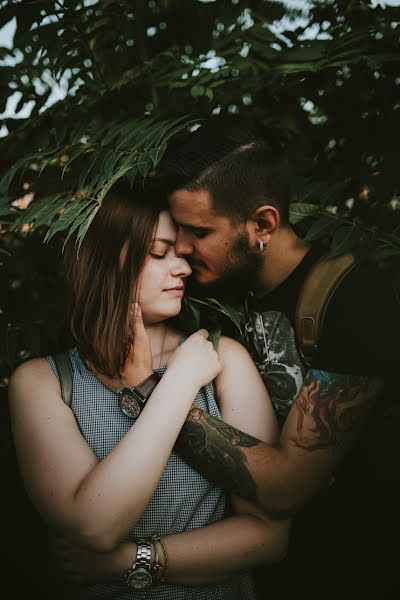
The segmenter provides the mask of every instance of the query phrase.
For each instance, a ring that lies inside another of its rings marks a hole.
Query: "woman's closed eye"
[[[150,256],[156,259],[160,260],[166,257],[173,247],[174,241],[168,242],[161,240],[155,240],[150,249]]]

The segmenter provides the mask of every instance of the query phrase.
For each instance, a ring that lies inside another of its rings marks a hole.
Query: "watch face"
[[[133,419],[139,417],[141,410],[141,406],[138,401],[134,394],[131,390],[124,390],[120,392],[118,400],[120,408],[123,411],[125,415]]]
[[[142,567],[138,567],[131,572],[128,576],[126,580],[127,585],[132,589],[138,591],[147,589],[152,583],[152,575],[146,569]]]

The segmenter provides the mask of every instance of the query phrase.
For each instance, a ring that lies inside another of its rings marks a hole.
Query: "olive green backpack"
[[[313,354],[317,350],[319,338],[328,304],[335,291],[343,279],[355,267],[355,260],[352,254],[349,253],[330,258],[323,257],[315,263],[303,285],[298,300],[296,310],[296,329],[297,337],[300,343],[300,352],[305,363],[311,367]]]

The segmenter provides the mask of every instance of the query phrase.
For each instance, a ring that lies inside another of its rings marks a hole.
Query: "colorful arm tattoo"
[[[337,374],[322,371],[310,370],[302,388],[291,410],[297,415],[290,427],[292,434],[286,437],[296,447],[310,452],[329,449],[334,450],[347,440],[354,437],[363,424],[374,404],[382,382],[376,378]],[[279,462],[268,461],[271,450],[270,446],[222,422],[194,406],[190,412],[177,441],[175,448],[184,459],[207,478],[223,489],[257,502],[257,486],[249,466],[246,449],[258,446],[255,460],[264,462],[266,469],[279,468]],[[271,481],[276,479],[276,473],[271,473]],[[279,448],[274,448],[273,453],[280,452]],[[299,465],[297,455],[296,460],[296,470]],[[291,460],[289,456],[286,452],[287,460]],[[264,476],[268,478],[267,469]]]
[[[377,397],[377,393],[381,383],[379,378],[339,374],[310,369],[294,405],[298,413],[297,422],[297,435],[289,437],[296,446],[311,451],[332,447],[333,449],[354,436],[362,426]]]
[[[220,487],[231,492],[236,493],[250,500],[256,500],[257,496],[256,485],[248,469],[246,457],[242,449],[252,447],[262,442],[236,429],[213,417],[208,413],[194,407],[190,411],[187,419],[182,429],[175,447],[179,454],[201,473]]]

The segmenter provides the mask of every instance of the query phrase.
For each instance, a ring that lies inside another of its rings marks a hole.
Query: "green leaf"
[[[321,208],[315,204],[305,203],[291,203],[289,207],[289,219],[290,223],[295,224],[301,221],[305,218],[309,216],[314,215]]]
[[[160,146],[153,148],[150,149],[149,154],[153,162],[153,165],[155,168],[160,161],[167,148],[167,145],[164,141]]]
[[[137,165],[134,165],[126,172],[126,176],[131,186],[132,186],[134,182],[137,175],[138,171]]]
[[[195,303],[215,310],[229,318],[235,325],[238,329],[240,334],[242,334],[242,326],[245,321],[245,316],[242,312],[231,306],[226,304],[223,304],[214,298],[206,298],[205,300],[201,300],[197,298],[192,297],[188,297],[188,300]]]
[[[322,194],[326,191],[327,187],[327,182],[323,181],[313,181],[302,187],[301,188],[298,193],[301,203],[309,203],[313,204],[315,200],[318,203]]]
[[[6,208],[0,208],[0,217],[7,216],[15,216],[16,211],[10,207]]]
[[[196,98],[203,95],[205,91],[205,90],[204,86],[200,85],[196,85],[191,88],[191,95],[195,98]]]
[[[92,220],[92,211],[96,214],[98,207],[101,205],[99,204],[90,203],[74,220],[72,224],[69,228],[68,233],[64,242],[63,246],[63,250],[67,242],[78,228],[77,242],[78,246],[79,247],[87,231]]]
[[[119,90],[126,85],[131,83],[139,77],[143,75],[142,69],[138,68],[139,67],[134,67],[134,68],[124,71],[122,75],[112,86],[112,90],[116,89]]]
[[[73,224],[75,220],[81,213],[87,209],[87,205],[88,199],[76,199],[73,201],[68,203],[64,211],[63,212],[52,225],[46,234],[44,241],[46,242],[52,238],[56,233],[64,230],[69,228]]]
[[[218,351],[219,337],[220,339],[221,331],[222,331],[221,327],[216,327],[218,328],[213,328],[209,333],[208,339],[212,342],[215,350]]]
[[[331,247],[328,253],[327,252],[327,257],[333,257],[338,256],[347,252],[351,251],[357,243],[360,235],[360,229],[354,225],[343,225],[338,229],[334,235],[331,243]]]
[[[10,168],[6,171],[4,175],[0,181],[0,195],[7,194],[10,186],[16,174],[21,168],[26,166],[38,156],[36,155],[28,155],[30,156],[25,156],[19,160]]]
[[[153,163],[150,153],[144,152],[139,155],[139,157],[137,161],[137,167],[140,173],[143,177],[146,177],[150,170],[151,170]]]
[[[88,215],[89,215],[84,222],[80,225],[77,238],[78,246],[79,249],[81,243],[89,228],[100,207],[100,203],[95,204],[97,205],[91,207],[89,212],[89,208],[88,210]]]
[[[19,227],[26,223],[33,223],[33,227],[36,228],[42,225],[49,225],[53,218],[57,216],[59,211],[68,201],[70,197],[63,194],[57,194],[53,196],[48,196],[32,202],[26,211],[24,211],[14,223],[13,229],[19,229]]]
[[[324,214],[315,221],[310,227],[304,237],[304,241],[309,242],[320,239],[331,234],[339,227],[341,222],[336,215],[330,214],[331,215]]]
[[[9,195],[7,196],[2,196],[0,199],[0,205],[1,207],[6,206],[8,207],[10,204],[15,198],[14,196],[9,196]]]
[[[312,61],[316,61],[326,57],[327,53],[327,41],[316,40],[301,47],[295,47],[287,49],[281,56],[281,60],[284,61],[290,62],[294,61],[299,62]]]
[[[121,156],[120,154],[110,150],[106,155],[101,166],[100,171],[107,180],[114,174],[115,168]]]

